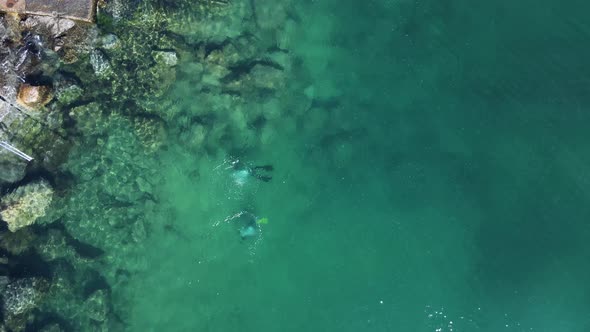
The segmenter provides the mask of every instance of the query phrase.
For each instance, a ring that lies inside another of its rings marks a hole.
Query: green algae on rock
[[[47,281],[41,278],[22,278],[9,283],[4,290],[3,299],[3,305],[6,327],[13,331],[24,331],[28,322],[31,318],[32,311],[39,306],[47,289]]]
[[[30,227],[25,227],[13,232],[4,232],[0,233],[0,248],[4,249],[9,253],[13,255],[19,255],[33,248],[35,242],[38,236],[32,231]]]
[[[33,224],[39,218],[45,216],[47,210],[53,198],[53,190],[47,182],[43,181],[32,183],[19,187],[11,193],[1,198],[0,205],[0,216],[7,224],[10,231],[15,232],[22,228]]]

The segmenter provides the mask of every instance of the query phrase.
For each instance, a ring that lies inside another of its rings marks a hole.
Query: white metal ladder
[[[8,151],[29,162],[33,160],[33,157],[30,156],[19,150],[7,142],[5,141],[0,141],[0,147]]]

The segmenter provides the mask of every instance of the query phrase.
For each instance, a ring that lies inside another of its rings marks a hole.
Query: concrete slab
[[[47,16],[68,18],[69,19],[88,22],[93,22],[95,17],[96,4],[96,0],[0,0],[0,12],[5,12],[23,14]]]

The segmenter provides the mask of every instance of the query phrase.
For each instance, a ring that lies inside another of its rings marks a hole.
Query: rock
[[[258,88],[274,90],[283,87],[285,78],[283,71],[273,67],[257,64],[252,69],[250,73],[255,86]]]
[[[41,297],[46,284],[44,280],[36,278],[22,278],[24,279],[19,279],[7,285],[4,292],[3,301],[5,314],[9,316],[16,316],[28,312],[37,306]]]
[[[165,141],[166,133],[164,126],[164,124],[160,121],[153,119],[135,118],[133,121],[133,131],[141,144],[146,150],[146,152],[155,152],[162,144]]]
[[[147,234],[144,223],[142,220],[138,220],[133,224],[131,232],[131,238],[137,243],[143,243],[147,237]]]
[[[20,86],[18,93],[17,100],[19,104],[30,109],[38,109],[48,104],[52,100],[53,96],[51,91],[51,87],[47,86],[35,86],[25,83]]]
[[[104,289],[100,289],[91,294],[87,299],[84,304],[86,311],[88,317],[93,320],[100,322],[102,322],[106,320],[108,312],[108,294]]]
[[[50,229],[43,237],[39,244],[36,246],[36,250],[42,258],[46,261],[52,261],[59,258],[76,257],[76,253],[74,251],[67,243],[66,238],[62,232],[58,230],[54,229]]]
[[[176,52],[172,51],[152,51],[152,56],[154,59],[158,64],[162,64],[171,67],[176,66],[178,60]]]
[[[53,194],[52,188],[44,181],[39,181],[18,188],[11,193],[3,197],[0,203],[0,216],[8,225],[9,230],[12,232],[32,224],[39,218],[45,215],[46,211],[52,200]]]
[[[68,49],[61,50],[61,60],[62,60],[64,64],[71,64],[76,63],[79,59],[77,52],[75,50],[71,48],[66,48]]]
[[[39,278],[22,278],[12,282],[6,286],[3,296],[3,317],[8,331],[25,331],[29,323],[34,319],[32,310],[39,306],[43,296],[47,289],[48,284],[46,280]]]
[[[65,105],[69,104],[73,102],[82,96],[84,90],[75,84],[70,84],[72,85],[67,85],[60,88],[56,93],[56,98],[61,104]]]
[[[12,0],[8,1],[4,1],[2,7],[2,11],[6,10],[15,15],[40,15],[49,17],[55,20],[59,20],[58,16],[68,17],[78,21],[83,21],[91,23],[94,21],[94,11],[95,1],[89,0],[68,0],[65,4],[60,1],[44,0],[25,1]]]
[[[74,63],[78,60],[80,55],[89,54],[94,48],[98,42],[98,29],[92,25],[77,24],[65,33],[49,41],[51,46],[52,41],[53,45],[52,49],[60,56],[62,62],[68,64]]]
[[[22,179],[25,175],[25,171],[27,166],[26,162],[7,150],[0,148],[0,185],[4,183],[13,183],[18,181]]]
[[[138,187],[141,192],[151,194],[153,190],[151,183],[150,183],[145,179],[141,177],[138,177],[136,180]]]
[[[100,108],[98,104],[94,102],[87,104],[83,105],[72,108],[69,113],[69,116],[78,123],[78,130],[82,132],[86,136],[101,134],[106,131],[106,126],[102,123],[104,120],[101,114]]]
[[[230,70],[223,66],[214,64],[208,64],[204,71],[201,82],[203,85],[210,86],[221,86],[221,80],[226,76],[230,74]]]
[[[99,50],[94,49],[90,54],[90,62],[95,74],[100,77],[104,77],[108,75],[111,71],[111,67],[109,62],[105,55]]]
[[[5,232],[0,235],[0,248],[4,249],[10,253],[14,255],[19,255],[32,247],[34,242],[36,239],[36,235],[28,228],[24,228],[13,232]]]
[[[69,19],[49,16],[28,16],[25,20],[21,22],[22,28],[26,30],[31,30],[41,34],[55,38],[60,37],[75,26],[75,22]]]
[[[119,38],[116,35],[112,34],[107,34],[100,39],[100,43],[103,49],[108,50],[110,50],[118,47],[120,44]]]

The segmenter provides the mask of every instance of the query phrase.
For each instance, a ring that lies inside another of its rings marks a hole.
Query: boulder
[[[25,83],[20,86],[17,98],[17,102],[21,105],[30,109],[38,109],[44,106],[50,102],[53,98],[52,89],[48,86],[35,86]]]
[[[39,280],[32,278],[22,278],[24,279],[19,279],[7,285],[3,295],[4,309],[8,315],[18,315],[26,312],[36,307],[40,294],[38,289]]]
[[[22,278],[14,281],[7,285],[4,291],[3,298],[4,319],[7,326],[11,331],[24,331],[28,320],[28,316],[39,304],[48,285],[46,280],[38,278]]]
[[[46,211],[52,200],[53,194],[53,190],[46,181],[40,181],[39,182],[31,183],[18,188],[14,191],[3,197],[0,201],[0,216],[8,225],[9,231],[14,232],[32,224],[39,218],[45,215]]]

